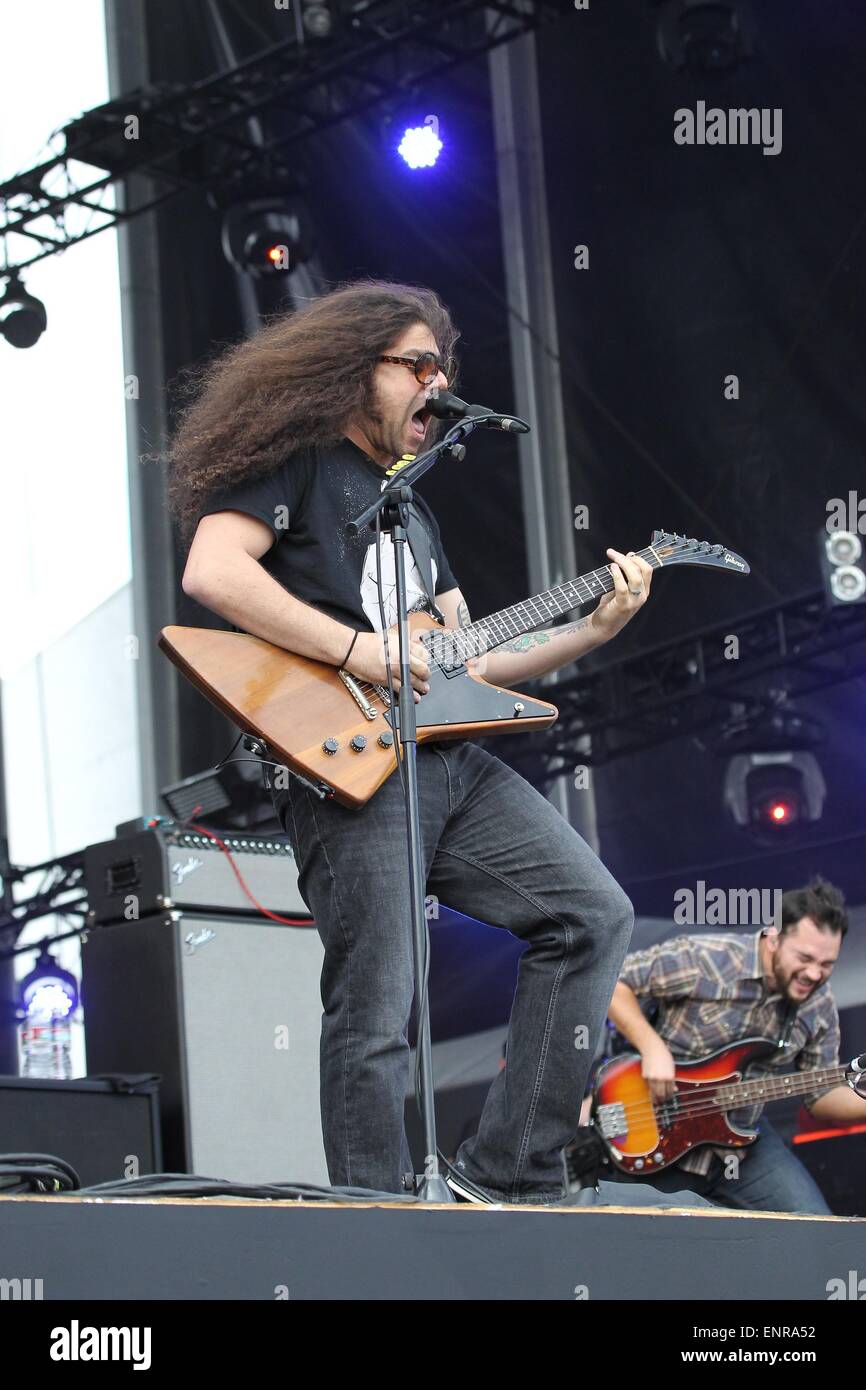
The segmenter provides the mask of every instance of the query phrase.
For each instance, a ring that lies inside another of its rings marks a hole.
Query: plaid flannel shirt
[[[785,996],[767,992],[760,953],[761,932],[678,936],[626,957],[620,976],[642,1003],[651,999],[659,1005],[654,1027],[677,1060],[695,1060],[749,1037],[762,1037],[775,1041],[781,1037],[787,1006]],[[827,981],[797,1008],[788,1045],[749,1068],[749,1076],[838,1066],[840,1041],[838,1011]],[[735,1150],[706,1145],[683,1157],[678,1166],[694,1173],[708,1173],[714,1153],[723,1157]],[[761,1112],[761,1105],[732,1111],[732,1118],[737,1125],[753,1126]],[[825,1086],[802,1098],[809,1106],[830,1088]]]

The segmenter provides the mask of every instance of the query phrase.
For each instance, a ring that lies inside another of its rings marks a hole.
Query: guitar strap
[[[788,1001],[783,1019],[782,1030],[779,1039],[779,1045],[786,1045],[789,1041],[794,1025],[798,1008],[798,1005],[792,1001]]]
[[[424,589],[433,611],[438,614],[439,611],[435,601],[434,586],[432,571],[432,554],[429,534],[414,506],[410,506],[407,530],[408,543],[418,569]]]

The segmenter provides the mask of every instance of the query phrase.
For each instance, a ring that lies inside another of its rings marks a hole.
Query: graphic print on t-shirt
[[[360,592],[362,606],[368,619],[375,630],[381,630],[377,585],[376,546],[374,540],[367,549],[362,568]],[[397,622],[395,559],[393,542],[390,533],[381,537],[382,594],[387,628]],[[407,605],[410,612],[425,606],[427,597],[421,579],[420,573],[411,552],[407,551],[406,581],[407,593]],[[436,559],[431,556],[433,588],[435,594],[438,573]]]

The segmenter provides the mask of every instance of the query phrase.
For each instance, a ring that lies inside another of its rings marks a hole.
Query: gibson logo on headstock
[[[739,569],[745,569],[745,564],[743,560],[725,551],[724,560],[726,564],[730,564]]]

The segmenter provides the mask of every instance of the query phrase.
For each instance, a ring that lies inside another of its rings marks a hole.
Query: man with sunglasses
[[[249,633],[377,684],[399,683],[392,541],[381,538],[385,642],[379,603],[375,538],[345,536],[344,524],[378,496],[387,468],[430,444],[435,427],[427,407],[430,392],[451,383],[455,329],[437,296],[418,287],[362,282],[340,289],[267,328],[216,364],[175,439],[172,494],[178,514],[197,523],[182,583],[186,592]],[[476,1135],[461,1146],[451,1187],[467,1201],[544,1204],[564,1198],[562,1153],[576,1129],[574,1097],[583,1093],[591,1057],[630,937],[632,904],[588,846],[544,797],[499,759],[467,739],[419,745],[417,765],[427,890],[460,912],[510,931],[526,943],[511,1017],[506,1066],[493,1081]],[[389,1192],[409,1191],[414,1178],[402,1120],[409,1073],[408,1026],[414,988],[403,794],[395,775],[359,810],[319,800],[294,778],[274,795],[278,813],[296,852],[300,888],[323,940],[321,1090],[323,1135],[332,1183]],[[652,569],[636,556],[608,550],[615,589],[585,618],[503,643],[474,664],[483,677],[509,688],[567,664],[614,636],[640,609],[649,594]],[[430,509],[417,492],[412,519],[428,533],[435,603],[449,629],[467,625],[470,616]],[[417,703],[429,688],[426,649],[411,642],[411,679]],[[429,601],[416,563],[407,576],[411,609]]]

